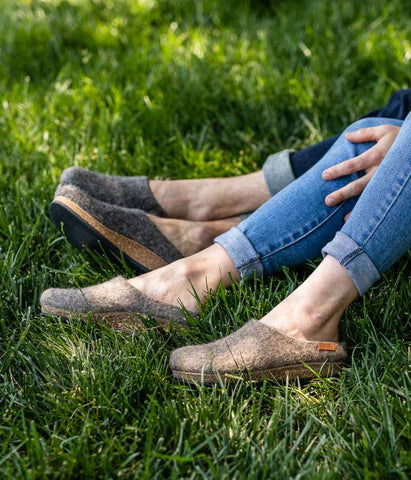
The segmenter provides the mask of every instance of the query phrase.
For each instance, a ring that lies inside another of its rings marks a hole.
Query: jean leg
[[[356,202],[356,197],[334,207],[328,207],[323,200],[327,195],[359,177],[359,172],[331,181],[324,181],[321,174],[325,169],[342,161],[358,155],[371,147],[375,143],[356,144],[349,142],[343,134],[320,162],[298,179],[282,190],[236,227],[216,238],[215,242],[220,244],[226,249],[243,277],[255,272],[273,274],[282,266],[293,266],[320,255],[322,247],[330,241],[343,224],[345,214],[352,210]],[[385,124],[401,125],[401,121],[389,119],[364,119],[353,124],[346,131],[351,131],[360,128]]]
[[[364,294],[373,283],[396,261],[411,247],[411,112],[406,119],[393,145],[359,199],[349,219],[331,242],[324,247],[323,254],[329,254],[335,257],[347,270],[355,284],[360,295]]]

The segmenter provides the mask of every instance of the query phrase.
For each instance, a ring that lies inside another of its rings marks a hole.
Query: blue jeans
[[[322,250],[338,259],[347,269],[361,296],[379,278],[381,274],[411,247],[411,192],[409,182],[411,167],[411,113],[404,122],[398,120],[379,118],[367,118],[354,123],[345,131],[350,131],[365,127],[387,124],[402,126],[400,133],[386,157],[360,197],[353,198],[331,208],[324,204],[324,200],[327,195],[359,177],[360,173],[351,174],[332,181],[324,181],[321,174],[326,168],[358,155],[370,148],[374,143],[353,144],[342,134],[332,147],[316,165],[269,200],[243,222],[215,239],[228,252],[242,277],[252,275],[273,274],[282,266],[293,266],[319,256]],[[344,217],[350,210],[354,211],[345,225]]]

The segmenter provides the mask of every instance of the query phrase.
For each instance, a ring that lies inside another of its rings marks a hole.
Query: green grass
[[[182,386],[172,381],[167,361],[171,348],[210,340],[229,333],[251,317],[261,317],[311,272],[314,264],[283,272],[272,279],[218,291],[209,301],[189,332],[167,332],[155,327],[129,337],[88,323],[40,318],[38,301],[42,290],[50,286],[83,286],[131,272],[74,250],[53,227],[46,211],[63,169],[74,164],[104,172],[173,178],[235,175],[257,170],[268,154],[285,147],[300,148],[335,133],[362,114],[385,103],[394,89],[409,87],[411,60],[411,3],[407,0],[362,2],[347,0],[266,1],[170,0],[42,0],[0,0],[0,343],[1,477],[12,478],[290,478],[407,478],[411,468],[411,383],[407,348],[410,338],[409,256],[397,263],[371,291],[348,310],[341,329],[350,346],[351,364],[339,379],[320,380],[301,385],[268,382],[259,387],[242,381],[232,389]]]

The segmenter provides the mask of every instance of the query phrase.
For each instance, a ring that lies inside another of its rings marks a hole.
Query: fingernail
[[[335,198],[331,197],[327,197],[326,200],[326,204],[329,206],[333,206],[337,203],[336,202]]]
[[[325,170],[322,174],[322,178],[325,180],[329,180],[330,178],[330,174],[326,171]]]

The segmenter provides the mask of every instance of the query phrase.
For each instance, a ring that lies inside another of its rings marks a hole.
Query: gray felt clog
[[[106,324],[116,329],[129,331],[143,326],[141,317],[150,316],[165,326],[171,322],[177,326],[187,327],[183,309],[157,301],[146,295],[129,284],[125,278],[119,276],[100,284],[82,289],[64,288],[52,288],[44,291],[40,299],[42,315],[53,315],[65,318],[78,316],[85,320],[90,318],[98,322]],[[193,312],[189,312],[193,317],[198,315]]]
[[[60,185],[56,191],[55,197],[49,208],[49,213],[56,227],[64,233],[70,243],[77,248],[87,248],[97,251],[105,251],[112,259],[117,260],[122,257],[138,274],[159,268],[182,257],[182,255],[177,249],[160,231],[150,219],[146,212],[138,209],[131,209],[109,204],[98,200],[88,195],[80,189],[72,185]]]
[[[145,176],[117,176],[101,174],[96,172],[90,171],[80,167],[71,167],[63,171],[60,184],[65,185],[72,185],[77,187],[89,195],[101,201],[112,204],[128,208],[139,209],[157,216],[166,217],[167,215],[154,197],[149,186],[149,179]]]
[[[298,378],[305,379],[313,378],[320,374],[324,376],[333,376],[339,373],[347,358],[345,343],[298,340],[284,334],[277,330],[253,319],[235,332],[228,336],[207,344],[183,347],[173,351],[170,358],[170,364],[174,378],[182,381],[193,382],[216,383],[220,379],[224,381],[235,380],[245,378],[256,381],[261,381],[265,379],[273,379],[282,380],[288,377],[292,379]]]

